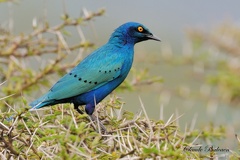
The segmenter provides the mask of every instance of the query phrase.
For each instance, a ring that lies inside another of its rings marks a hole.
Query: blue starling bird
[[[82,114],[82,111],[77,108],[81,105],[86,105],[85,108],[86,113],[91,117],[94,111],[96,105],[101,101],[117,87],[122,83],[127,76],[131,68],[134,56],[134,45],[139,42],[151,39],[153,40],[160,41],[160,39],[155,36],[143,25],[139,23],[133,22],[129,22],[122,25],[115,30],[112,34],[109,40],[106,44],[99,48],[89,55],[84,59],[74,68],[70,72],[64,76],[55,84],[52,87],[47,93],[38,99],[30,103],[32,110],[41,108],[45,106],[53,105],[61,103],[73,103],[75,108],[78,112]]]

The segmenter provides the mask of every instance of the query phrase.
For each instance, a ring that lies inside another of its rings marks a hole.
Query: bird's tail
[[[50,100],[48,99],[48,95],[46,94],[36,100],[32,102],[29,104],[32,108],[31,107],[30,111],[35,110],[41,108],[45,106],[47,106],[51,104],[52,100]]]

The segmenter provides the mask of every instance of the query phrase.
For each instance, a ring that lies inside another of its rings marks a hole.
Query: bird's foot
[[[105,127],[98,118],[94,115],[89,115],[91,121],[97,122],[97,125],[99,129],[99,132],[103,134],[108,134],[107,129]],[[84,114],[83,111],[81,111],[78,107],[78,105],[74,105],[74,109],[75,109],[79,112],[77,113]],[[97,131],[96,127],[95,130]]]
[[[106,127],[102,124],[100,120],[94,115],[89,115],[90,119],[95,122],[97,122],[98,128],[99,128],[99,132],[104,134],[108,134]]]
[[[74,105],[74,109],[76,109],[80,114],[84,114],[78,107],[77,105]]]

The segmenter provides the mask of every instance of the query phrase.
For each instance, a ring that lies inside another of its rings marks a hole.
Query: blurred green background
[[[142,85],[134,87],[132,91],[117,92],[116,95],[121,97],[125,103],[124,109],[135,112],[141,110],[139,96],[143,102],[149,116],[154,119],[159,119],[161,107],[163,108],[163,116],[166,121],[172,114],[179,115],[184,114],[179,123],[182,128],[194,126],[200,128],[207,124],[221,125],[225,126],[228,134],[225,143],[226,146],[236,146],[234,137],[235,133],[240,133],[240,112],[239,110],[240,90],[236,89],[233,94],[232,88],[234,89],[239,87],[239,79],[233,77],[229,74],[229,82],[222,81],[221,75],[228,75],[228,73],[233,73],[233,75],[239,75],[240,70],[238,70],[240,65],[239,59],[240,51],[227,50],[214,40],[223,40],[224,44],[231,46],[240,46],[240,28],[239,24],[240,18],[240,2],[236,0],[228,1],[194,1],[188,0],[184,1],[129,1],[125,0],[119,1],[96,0],[82,1],[77,0],[67,1],[53,0],[49,1],[26,0],[13,3],[6,3],[0,4],[0,26],[3,28],[8,28],[13,34],[28,33],[32,31],[33,18],[39,21],[48,21],[51,27],[61,22],[60,16],[66,13],[73,17],[86,14],[90,11],[95,11],[102,8],[106,10],[105,15],[90,22],[90,26],[82,27],[86,39],[92,41],[98,46],[106,43],[110,35],[117,26],[129,21],[136,21],[145,25],[156,35],[161,38],[162,42],[160,43],[149,41],[135,45],[135,52],[134,71],[139,72],[142,70],[147,69],[149,77],[161,76],[165,81],[161,83],[156,83],[149,85]],[[78,35],[72,34],[68,41],[70,44],[80,40]],[[30,101],[37,99],[37,94],[25,98]],[[127,79],[132,82],[133,72]],[[53,85],[58,78],[49,80]],[[229,64],[233,64],[234,72],[229,68]],[[33,68],[37,70],[40,67],[33,64]],[[71,57],[65,62],[71,64]],[[93,50],[88,50],[85,54],[86,55]],[[47,91],[47,87],[39,92]],[[47,63],[47,59],[43,61]]]

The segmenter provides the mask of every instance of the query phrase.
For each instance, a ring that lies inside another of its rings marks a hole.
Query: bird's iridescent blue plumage
[[[127,76],[131,68],[134,56],[134,45],[139,42],[150,39],[160,41],[157,37],[153,36],[153,34],[145,27],[142,24],[134,22],[129,22],[122,25],[115,30],[107,43],[89,55],[67,74],[60,79],[47,93],[38,99],[29,104],[33,109],[37,109],[42,107],[56,104],[61,103],[73,103],[75,107],[82,105],[86,105],[85,110],[90,115],[93,113],[95,106],[98,103],[103,99],[122,83]]]

